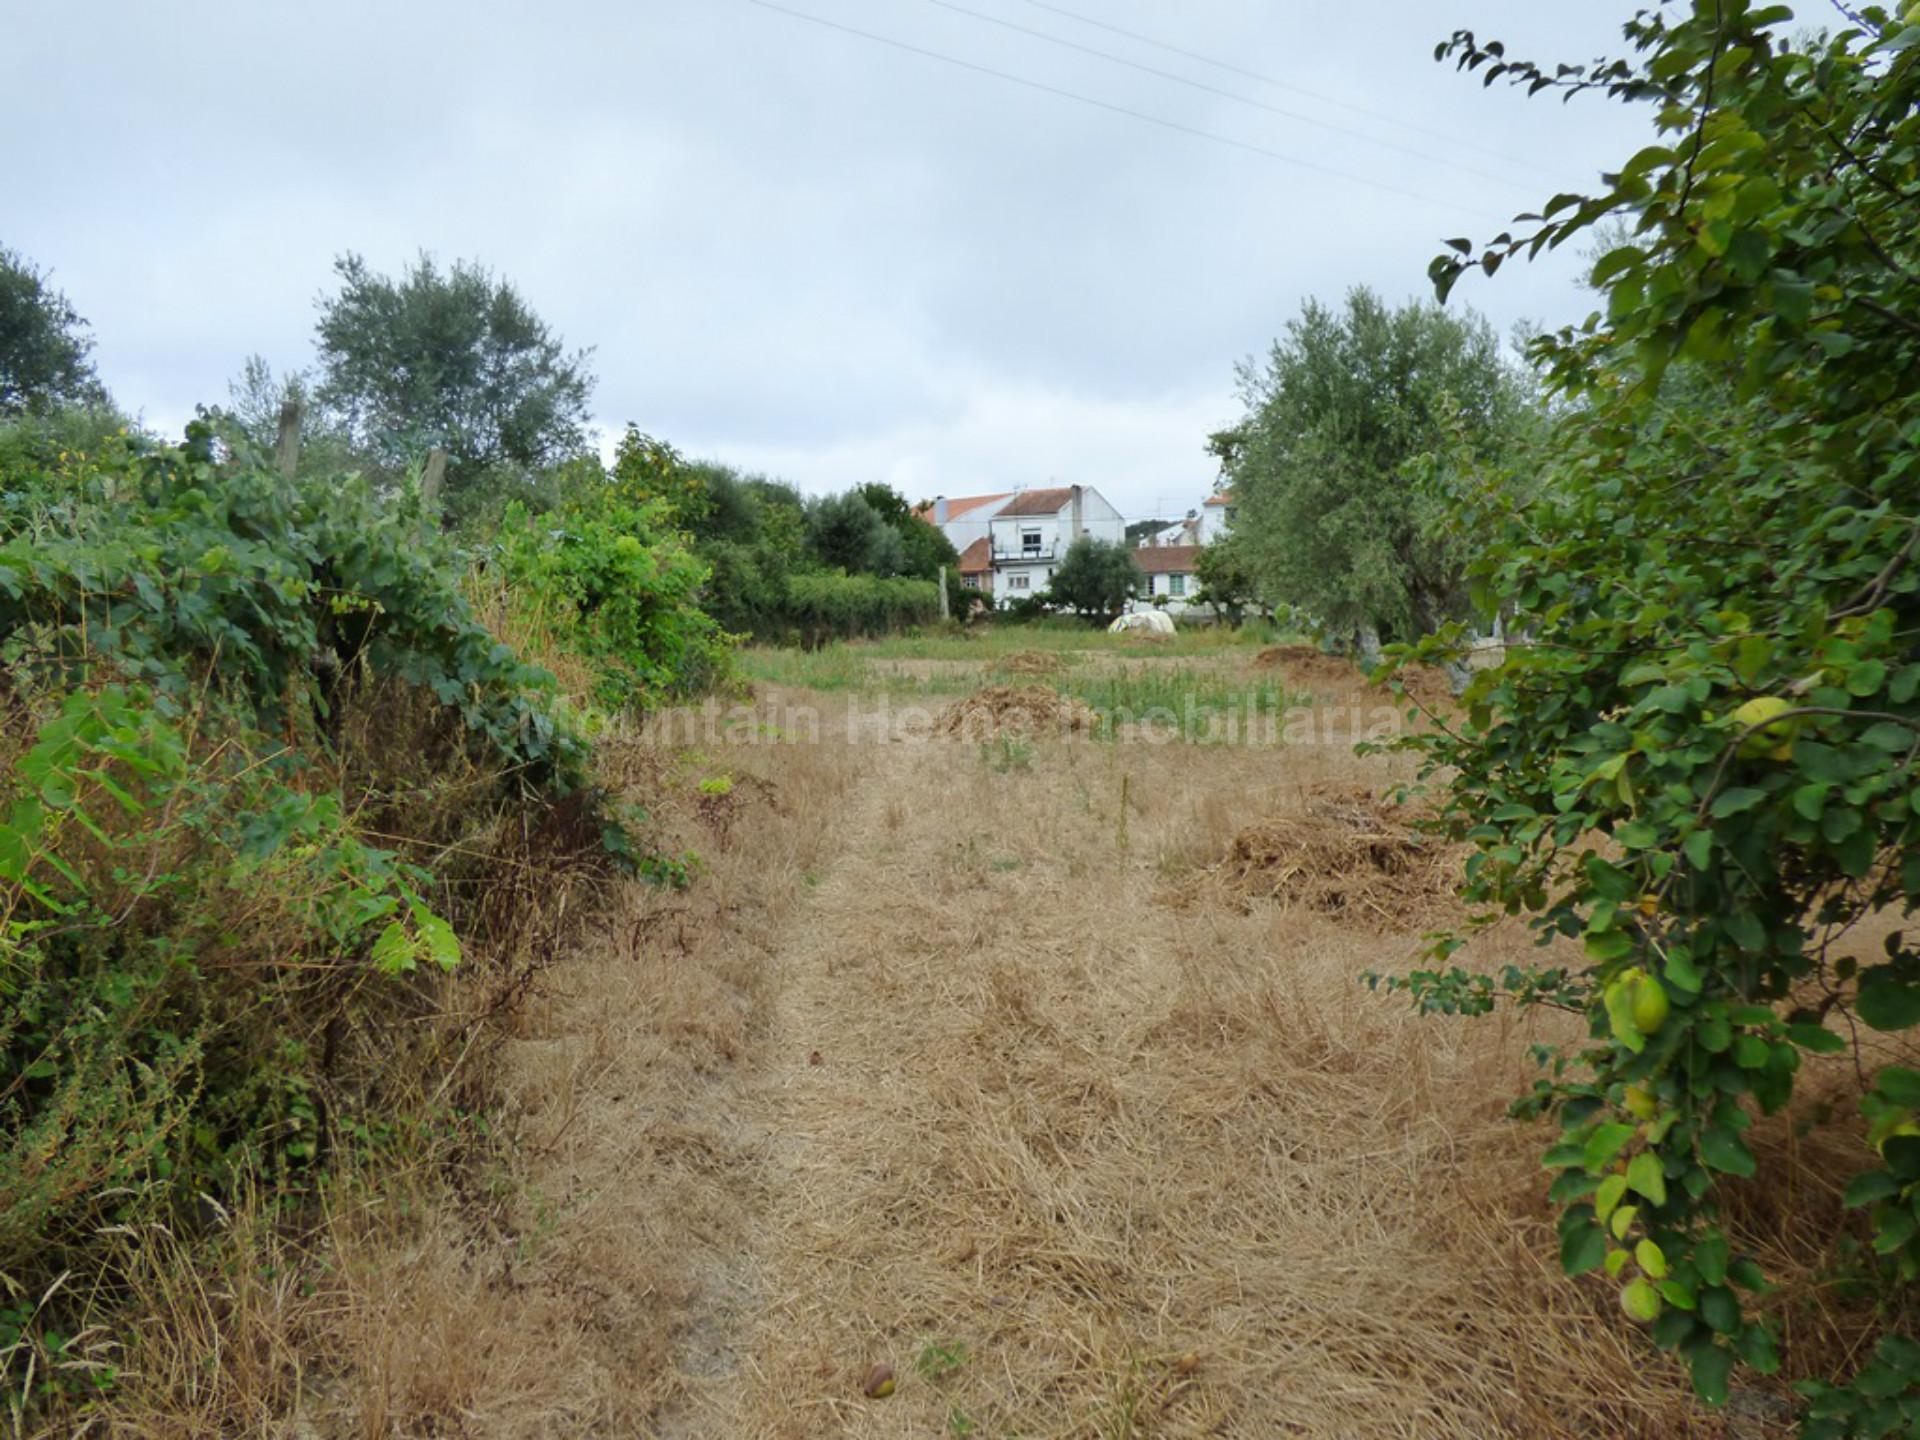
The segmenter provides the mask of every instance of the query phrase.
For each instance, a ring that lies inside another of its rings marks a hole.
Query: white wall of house
[[[1056,564],[1079,533],[1110,543],[1125,543],[1125,519],[1119,512],[1092,487],[1078,487],[1078,506],[1070,499],[1053,513],[1037,515],[1011,515],[996,512],[988,522],[995,565],[1039,561]]]
[[[1203,621],[1217,619],[1217,613],[1211,605],[1195,601],[1202,588],[1200,580],[1192,572],[1149,573],[1140,593],[1129,605],[1129,612],[1160,609],[1171,616]]]
[[[1109,543],[1125,543],[1126,522],[1122,514],[1092,487],[1082,487],[1082,520],[1084,532],[1097,540]]]
[[[1055,563],[1062,557],[1068,542],[1059,516],[1003,516],[995,516],[991,521],[992,553],[996,568],[1005,563],[1040,561]]]
[[[1197,578],[1189,573],[1157,573],[1146,576],[1147,583],[1130,609],[1164,609],[1168,614],[1179,615],[1186,611],[1192,598],[1201,589]],[[1153,603],[1156,597],[1165,602],[1158,605]]]
[[[1231,531],[1237,507],[1231,503],[1223,504],[1208,503],[1201,508],[1196,543],[1211,544],[1223,539]]]
[[[996,563],[992,576],[994,597],[997,603],[1040,596],[1046,592],[1058,563],[1056,559],[1038,562],[1013,561]]]
[[[1148,546],[1188,545],[1202,543],[1200,539],[1200,518],[1197,512],[1189,512],[1187,517],[1150,534],[1140,544]]]
[[[960,515],[951,515],[945,497],[937,497],[931,504],[928,517],[936,527],[944,533],[957,552],[964,552],[972,543],[989,535],[991,518],[1015,497],[1009,494],[970,508]]]

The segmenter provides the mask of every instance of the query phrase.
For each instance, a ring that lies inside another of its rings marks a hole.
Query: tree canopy
[[[1126,545],[1082,535],[1069,545],[1049,582],[1046,595],[1051,602],[1068,607],[1089,620],[1111,619],[1123,610],[1129,600],[1139,593],[1144,577]]]
[[[0,246],[0,416],[47,410],[64,404],[97,404],[107,399],[90,360],[92,343],[86,323],[63,293],[52,286],[49,275],[17,252]]]
[[[842,569],[849,574],[865,573],[883,577],[907,573],[907,552],[900,534],[858,489],[839,494],[821,497],[809,503],[806,514],[806,534],[809,547],[822,564]]]
[[[563,460],[582,449],[593,382],[589,350],[569,351],[513,286],[477,263],[457,261],[445,269],[424,252],[396,279],[377,274],[360,255],[346,254],[334,263],[340,289],[320,300],[317,339],[321,376],[317,398],[343,418],[358,445],[397,465],[437,445],[447,451],[449,488],[468,482],[488,467],[502,463],[531,468]]]
[[[950,579],[957,576],[958,553],[943,531],[921,519],[902,495],[884,483],[869,483],[858,487],[858,493],[901,538],[903,556],[901,573],[927,579],[936,579],[941,566],[946,566]]]
[[[1377,630],[1402,636],[1427,632],[1462,611],[1465,546],[1450,522],[1459,471],[1507,446],[1523,415],[1524,387],[1488,324],[1477,316],[1451,314],[1428,302],[1390,308],[1370,290],[1356,287],[1339,310],[1309,300],[1261,365],[1244,364],[1240,376],[1245,415],[1237,426],[1212,440],[1238,501],[1237,534],[1246,565],[1269,601],[1296,604],[1340,631]]]

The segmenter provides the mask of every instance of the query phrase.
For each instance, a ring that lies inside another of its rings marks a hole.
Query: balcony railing
[[[993,547],[991,555],[994,562],[1012,561],[1045,562],[1057,559],[1061,552],[1056,542],[1037,547]]]

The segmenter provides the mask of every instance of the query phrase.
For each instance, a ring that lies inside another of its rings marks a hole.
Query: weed
[[[984,761],[994,772],[1003,774],[1028,771],[1032,768],[1034,753],[1032,745],[1010,736],[1002,736],[997,741],[982,743],[981,754]]]

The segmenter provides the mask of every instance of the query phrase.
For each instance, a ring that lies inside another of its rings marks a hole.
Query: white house
[[[987,538],[989,519],[1015,497],[1013,491],[992,494],[951,498],[940,495],[920,506],[916,512],[921,518],[942,531],[958,553],[965,554],[974,543]]]
[[[1199,511],[1189,511],[1185,518],[1151,533],[1141,539],[1140,545],[1144,547],[1154,547],[1176,545],[1192,545],[1200,543],[1201,517]]]
[[[1084,536],[1116,544],[1125,544],[1125,521],[1121,514],[1094,489],[1077,485],[1018,491],[988,519],[987,558],[990,562],[993,595],[998,602],[1035,596],[1047,588],[1057,567],[1074,540]]]
[[[1203,547],[1196,544],[1182,545],[1148,545],[1135,548],[1133,559],[1145,575],[1146,583],[1139,597],[1130,605],[1132,610],[1161,609],[1174,617],[1187,612],[1201,588],[1196,572],[1196,563]],[[1212,613],[1211,606],[1196,607],[1209,617]]]
[[[1224,538],[1232,528],[1238,509],[1231,489],[1210,496],[1204,503],[1199,514],[1196,535],[1197,543],[1204,545],[1214,543]]]

